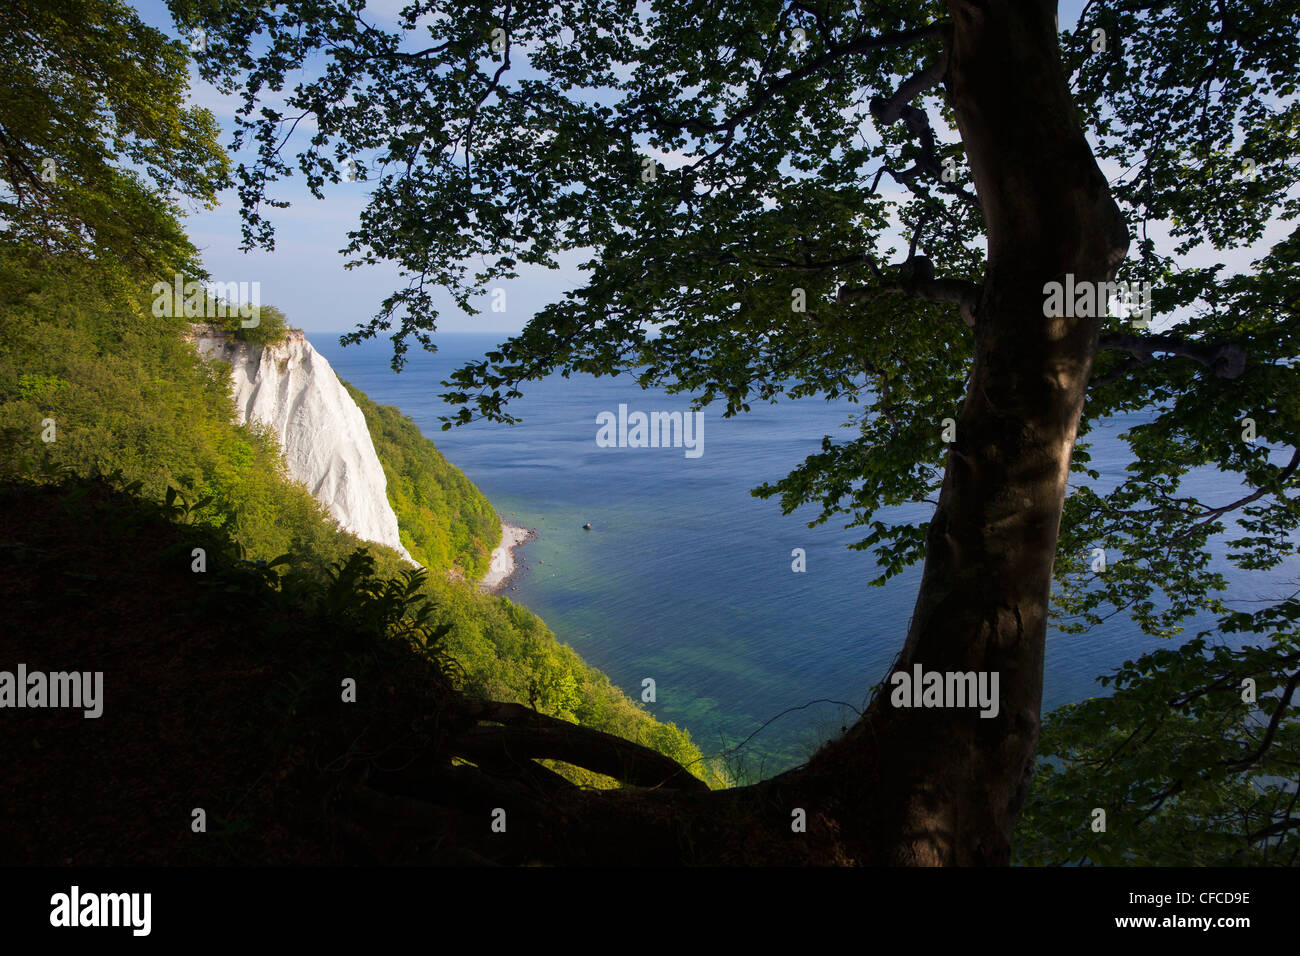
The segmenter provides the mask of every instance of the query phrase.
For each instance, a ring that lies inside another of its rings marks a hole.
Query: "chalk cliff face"
[[[291,331],[287,342],[267,348],[238,340],[219,328],[195,324],[191,337],[199,354],[206,359],[221,359],[231,364],[231,385],[240,421],[257,420],[273,428],[283,449],[290,477],[304,484],[343,528],[366,540],[391,547],[415,564],[400,542],[397,519],[387,498],[385,477],[362,413],[338,379],[328,361],[314,350],[301,331]]]

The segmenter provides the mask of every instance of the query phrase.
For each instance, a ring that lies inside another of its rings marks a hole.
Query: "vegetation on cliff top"
[[[481,578],[487,570],[491,553],[500,541],[501,529],[494,507],[457,467],[450,464],[410,418],[393,406],[377,404],[349,382],[341,382],[365,415],[366,424],[387,479],[387,496],[397,516],[403,547],[426,568],[442,571],[452,570],[471,581]]]

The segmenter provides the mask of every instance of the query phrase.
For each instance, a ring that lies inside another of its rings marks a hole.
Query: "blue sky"
[[[185,225],[214,281],[260,281],[262,303],[276,306],[286,313],[291,324],[308,332],[346,332],[373,317],[385,296],[403,285],[396,267],[386,264],[344,270],[345,257],[339,254],[365,205],[366,182],[344,183],[327,188],[324,201],[311,197],[300,175],[274,185],[275,195],[292,203],[289,208],[274,211],[276,251],[242,252],[238,196],[233,189],[224,194],[217,209],[190,211]],[[446,296],[439,305],[439,332],[518,332],[536,310],[582,284],[576,265],[585,257],[575,254],[567,258],[571,267],[557,271],[541,269],[521,270],[521,279],[506,284],[508,311],[496,314],[485,307],[478,316],[467,316]],[[191,77],[192,102],[211,109],[224,131],[221,144],[228,147],[238,98],[226,97],[196,76]],[[172,36],[179,36],[164,0],[136,0],[134,4],[144,21]],[[366,7],[391,16],[404,5],[405,0],[371,0]],[[235,161],[252,154],[232,154]]]
[[[341,251],[365,204],[365,181],[327,186],[325,200],[312,198],[299,176],[275,184],[275,195],[292,203],[288,209],[273,210],[277,250],[245,253],[238,249],[241,235],[237,193],[225,193],[217,209],[192,211],[185,224],[214,280],[260,282],[261,302],[283,308],[292,324],[311,333],[347,332],[373,316],[385,296],[402,285],[396,266],[386,264],[345,270]],[[463,314],[447,296],[439,304],[439,332],[518,332],[535,311],[583,282],[575,265],[585,257],[576,253],[569,256],[560,270],[522,269],[520,278],[505,285],[508,310],[499,314],[486,309],[476,317]],[[192,102],[210,108],[225,131],[221,141],[227,146],[237,103],[195,77],[191,81]],[[1275,222],[1259,245],[1224,256],[1209,250],[1188,257],[1186,264],[1205,264],[1225,257],[1232,268],[1242,268],[1287,231]],[[143,20],[173,36],[178,36],[163,0],[135,0]],[[366,5],[380,19],[390,18],[406,0],[372,0]],[[1062,25],[1076,21],[1083,0],[1070,0],[1059,5]]]

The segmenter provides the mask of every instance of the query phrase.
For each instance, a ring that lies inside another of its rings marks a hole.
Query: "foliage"
[[[445,662],[444,642],[451,625],[435,625],[431,619],[436,607],[423,589],[429,573],[424,569],[404,569],[395,577],[385,580],[375,578],[375,559],[365,548],[355,550],[345,561],[332,565],[327,585],[321,593],[318,609],[331,619],[355,624],[373,632],[408,640],[434,660]]]
[[[501,529],[495,509],[469,480],[443,457],[433,442],[423,436],[415,422],[394,406],[380,406],[347,382],[342,383],[361,409],[387,480],[387,494],[398,520],[402,543],[413,557],[428,569],[453,570],[473,582],[485,575],[491,553],[500,541]]]
[[[229,181],[229,162],[217,143],[217,125],[209,110],[183,105],[188,83],[186,47],[142,23],[134,10],[120,0],[32,0],[0,10],[0,83],[7,92],[0,120],[0,240],[32,244],[50,254],[73,253],[106,258],[138,268],[159,269],[184,263],[197,269],[197,257],[176,218],[176,202],[186,199],[210,206]]]
[[[259,305],[254,314],[257,320],[256,325],[244,326],[245,320],[237,310],[226,308],[220,310],[224,315],[214,308],[208,310],[206,314],[213,317],[201,319],[203,323],[212,325],[222,330],[236,340],[264,347],[283,343],[291,331],[285,314],[276,307],[268,305]]]
[[[453,652],[472,663],[459,675],[464,684],[647,743],[710,776],[686,733],[655,721],[556,639],[534,615],[505,601],[407,567],[397,554],[344,533],[306,489],[288,479],[275,435],[255,424],[237,425],[225,366],[201,362],[187,338],[191,320],[180,309],[154,309],[153,283],[204,274],[177,217],[180,198],[211,205],[228,178],[228,160],[215,142],[215,123],[209,111],[181,105],[188,78],[185,48],[149,27],[117,0],[41,0],[0,12],[0,71],[9,92],[0,113],[0,455],[0,478],[72,483],[109,475],[139,507],[112,511],[101,531],[155,512],[186,527],[186,540],[206,542],[214,559],[217,600],[237,601],[243,615],[267,605],[328,622],[327,633],[398,637],[454,675]],[[382,444],[411,521],[412,541],[450,566],[472,571],[500,532],[488,502],[398,415],[355,393],[381,425]],[[215,324],[256,345],[275,343],[288,333],[284,313],[265,305],[254,328],[229,313]],[[335,680],[323,671],[304,676],[296,692]],[[63,499],[70,508],[92,487],[84,484]],[[267,633],[289,626],[281,616],[268,618]],[[55,159],[56,177],[42,179],[45,158]],[[42,438],[52,419],[53,441]]]
[[[1102,683],[1115,685],[1115,694],[1059,708],[1046,721],[1033,794],[1018,825],[1016,848],[1020,863],[1159,866],[1294,865],[1300,855],[1300,838],[1295,829],[1294,757],[1300,747],[1300,723],[1285,719],[1284,700],[1295,692],[1300,665],[1299,633],[1294,630],[1271,644],[1235,649],[1198,637],[1174,649],[1161,648],[1126,664]],[[1243,700],[1246,679],[1256,682],[1260,695],[1257,705]],[[1105,830],[1094,829],[1095,809],[1105,810]]]
[[[888,5],[762,0],[718,14],[715,4],[521,1],[504,10],[414,0],[389,24],[365,21],[343,0],[254,6],[223,0],[170,0],[179,23],[207,27],[216,40],[198,60],[202,75],[245,97],[236,140],[253,137],[258,162],[241,168],[247,245],[269,244],[274,230],[261,200],[291,162],[275,130],[293,112],[311,112],[317,128],[295,157],[318,195],[354,156],[372,189],[347,251],[355,263],[397,262],[408,280],[350,340],[394,330],[396,369],[411,337],[429,348],[439,286],[466,312],[482,291],[526,265],[557,266],[562,253],[582,251],[585,284],[537,313],[521,333],[451,376],[447,426],[480,416],[507,422],[521,383],[553,373],[633,374],[639,383],[726,401],[727,415],[785,396],[847,397],[864,405],[852,438],[831,440],[786,477],[755,489],[791,510],[810,503],[863,529],[885,580],[924,555],[925,524],[890,519],[891,506],[934,500],[943,473],[939,421],[956,410],[972,360],[971,335],[931,280],[977,284],[985,274],[979,202],[964,183],[962,132],[940,86],[912,85],[906,123],[890,121],[890,96],[937,62],[948,4],[916,0]],[[1283,685],[1297,606],[1275,595],[1250,614],[1230,610],[1214,553],[1248,572],[1295,566],[1300,450],[1296,264],[1300,233],[1280,242],[1249,270],[1189,259],[1258,242],[1269,220],[1295,218],[1300,116],[1293,65],[1300,60],[1300,10],[1262,0],[1188,0],[1157,6],[1098,0],[1058,40],[1082,125],[1112,174],[1111,191],[1138,242],[1117,278],[1153,284],[1152,321],[1167,334],[1134,351],[1118,335],[1145,331],[1127,315],[1108,315],[1080,437],[1120,413],[1146,408],[1153,419],[1125,434],[1133,459],[1117,487],[1099,491],[1085,443],[1077,449],[1056,564],[1058,617],[1067,630],[1125,613],[1152,636],[1175,637],[1194,615],[1217,615],[1220,633],[1256,634],[1264,643],[1223,652]],[[1198,813],[1214,833],[1220,795],[1253,820],[1255,763],[1224,774],[1211,753],[1177,764],[1181,798],[1161,800],[1160,747],[1220,732],[1226,712],[1201,704],[1134,739],[1134,790],[1121,798],[1093,761],[1113,739],[1101,715],[1157,721],[1174,697],[1216,685],[1229,661],[1187,645],[1186,656],[1150,658],[1180,675],[1175,689],[1147,666],[1122,676],[1116,704],[1085,703],[1050,723],[1046,748],[1068,766],[1091,767],[1107,799],[1147,801],[1127,839],[1141,841],[1157,813],[1174,814],[1151,852],[1130,845],[1105,859],[1185,860],[1171,835]],[[1045,822],[1062,768],[1046,766],[1033,832],[1065,834],[1078,812]],[[1183,481],[1196,468],[1222,471],[1223,499],[1201,499]],[[1296,763],[1291,732],[1269,736],[1266,749]],[[1095,546],[1111,551],[1110,571],[1091,575],[1087,556]],[[1300,818],[1285,816],[1272,838],[1294,833]],[[1295,726],[1282,697],[1283,727]],[[1206,860],[1224,848],[1208,839]]]
[[[104,264],[67,258],[50,261],[42,278],[21,300],[0,309],[0,407],[5,437],[0,463],[9,474],[24,471],[23,462],[47,460],[76,474],[121,472],[127,481],[140,480],[142,495],[160,502],[171,485],[204,502],[193,518],[227,528],[249,553],[269,558],[291,550],[320,553],[323,564],[337,558],[323,509],[303,487],[287,482],[275,437],[256,426],[236,425],[228,383],[221,370],[204,364],[183,336],[187,320],[152,316],[142,288],[132,300],[98,275]],[[41,440],[42,420],[55,421],[55,440],[47,445]]]

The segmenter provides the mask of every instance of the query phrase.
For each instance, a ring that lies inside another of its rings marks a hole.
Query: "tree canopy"
[[[584,285],[537,312],[521,333],[451,377],[449,424],[481,417],[509,422],[520,383],[555,372],[623,373],[741,414],[752,402],[815,394],[861,402],[861,428],[755,492],[861,527],[885,579],[926,556],[951,524],[894,522],[890,506],[934,500],[962,483],[961,460],[1011,461],[1042,429],[988,397],[979,369],[995,368],[1008,396],[1029,380],[996,359],[1018,336],[1038,364],[1024,374],[1073,376],[1049,350],[1076,333],[1046,309],[1029,337],[1023,307],[1063,273],[1009,251],[1096,244],[1114,281],[1150,285],[1149,316],[1110,307],[1078,342],[1086,399],[1061,432],[1072,478],[1052,548],[1056,621],[1080,629],[1124,613],[1153,635],[1172,636],[1200,614],[1219,619],[1205,637],[1223,648],[1147,658],[1127,671],[1115,705],[1088,702],[1047,730],[1046,749],[1120,781],[1096,792],[1137,829],[1180,806],[1238,854],[1300,843],[1285,781],[1296,764],[1265,757],[1296,744],[1287,711],[1298,672],[1298,595],[1274,595],[1244,611],[1225,605],[1213,552],[1247,571],[1270,571],[1295,558],[1300,427],[1297,233],[1242,270],[1227,266],[1298,206],[1300,10],[1265,0],[1091,1],[1067,31],[1052,29],[1053,3],[1005,4],[756,0],[745,4],[608,0],[411,3],[387,24],[358,2],[169,0],[179,24],[205,33],[199,74],[244,99],[234,141],[257,155],[239,169],[246,246],[272,246],[276,181],[299,171],[317,196],[349,176],[365,182],[369,199],[345,251],[353,264],[397,262],[407,280],[348,341],[391,332],[397,369],[411,338],[431,348],[437,288],[470,313],[491,284],[581,255]],[[1143,408],[1153,417],[1123,434],[1133,458],[1118,486],[1101,492],[1090,483],[1086,436],[1098,421]],[[1062,801],[1045,771],[1047,799],[1029,816],[1042,833],[1087,835],[1082,804]],[[978,433],[982,452],[942,438],[941,422],[956,419],[965,393],[967,422],[1016,419]],[[1248,823],[1212,808],[1248,782],[1273,794]],[[1219,493],[1206,499],[1182,486],[1194,468],[1222,471]],[[1232,686],[1245,660],[1261,691],[1256,709]],[[1154,760],[1177,722],[1178,760]],[[1011,275],[1019,283],[1015,309],[996,284]],[[1088,564],[1094,547],[1112,554],[1105,574]],[[1259,637],[1257,651],[1223,641],[1232,633]],[[1224,741],[1209,753],[1193,744],[1208,733]],[[1085,859],[1124,859],[1095,848]],[[1086,747],[1070,735],[1090,726]]]
[[[187,48],[143,23],[133,9],[124,3],[95,0],[51,0],[8,7],[0,14],[0,71],[8,100],[0,120],[0,210],[5,241],[33,243],[46,253],[66,252],[118,259],[129,267],[145,270],[196,266],[193,251],[177,221],[178,203],[188,200],[211,208],[229,176],[229,161],[217,144],[218,126],[209,110],[185,105],[189,73]]]

